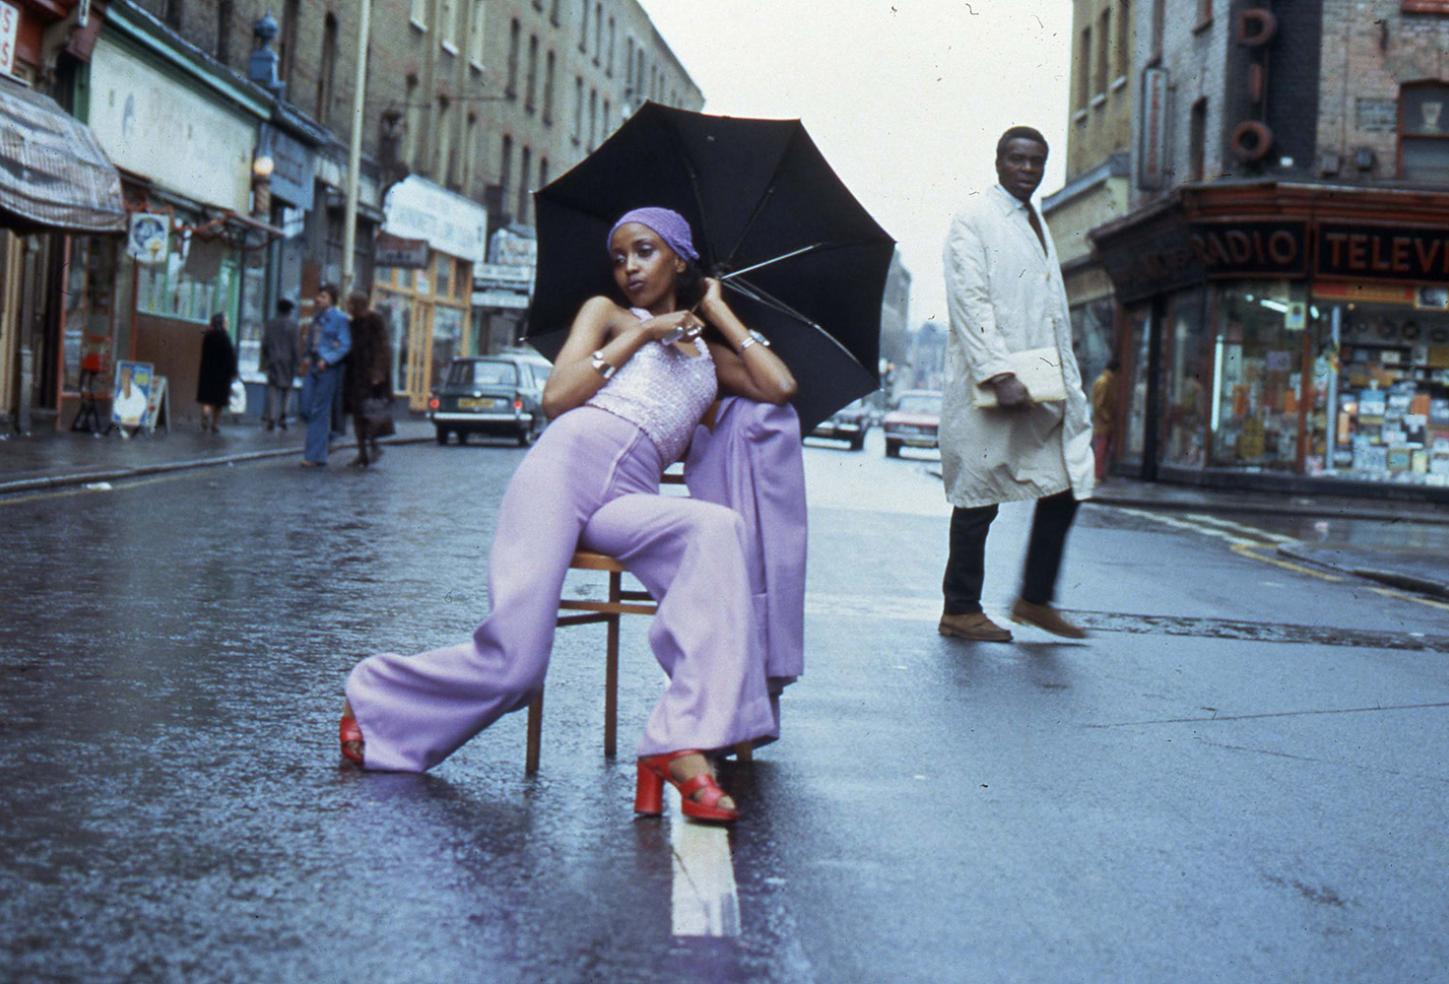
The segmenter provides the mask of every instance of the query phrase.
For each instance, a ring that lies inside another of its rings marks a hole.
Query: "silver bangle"
[[[609,380],[616,371],[616,367],[614,366],[605,359],[601,350],[592,353],[590,365],[605,381]]]
[[[758,331],[754,329],[750,329],[747,335],[740,343],[737,351],[742,355],[748,348],[757,343],[766,348],[770,348],[770,343],[766,337]]]

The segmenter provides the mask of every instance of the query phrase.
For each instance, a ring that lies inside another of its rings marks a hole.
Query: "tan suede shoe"
[[[1055,635],[1067,638],[1078,639],[1086,638],[1088,634],[1085,630],[1065,620],[1056,609],[1049,605],[1030,603],[1018,598],[1011,610],[1011,617],[1014,622],[1033,625]]]
[[[942,635],[976,641],[1010,642],[1013,638],[1011,632],[994,623],[983,612],[963,614],[943,614],[938,625],[938,632]]]

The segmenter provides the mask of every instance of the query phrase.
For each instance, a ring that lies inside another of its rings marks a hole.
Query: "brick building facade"
[[[1133,5],[1131,211],[1089,234],[1120,305],[1117,347],[1123,358],[1118,470],[1148,478],[1278,488],[1315,487],[1327,481],[1336,491],[1440,497],[1449,489],[1449,263],[1449,119],[1449,69],[1441,58],[1449,38],[1449,5],[1435,0],[1328,0],[1313,4],[1263,0],[1141,0]]]

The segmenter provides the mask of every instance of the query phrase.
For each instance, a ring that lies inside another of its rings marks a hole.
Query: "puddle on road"
[[[1138,615],[1080,611],[1065,612],[1067,617],[1089,629],[1140,634],[1159,634],[1224,639],[1422,652],[1449,653],[1449,636],[1383,632],[1279,623],[1254,622],[1201,617]]]

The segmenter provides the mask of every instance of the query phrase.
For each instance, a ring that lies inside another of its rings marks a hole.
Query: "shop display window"
[[[1128,411],[1125,420],[1125,438],[1122,456],[1128,460],[1139,462],[1143,461],[1147,415],[1147,407],[1150,333],[1151,319],[1149,306],[1143,305],[1127,311],[1125,331],[1126,347],[1131,356],[1129,369],[1131,382],[1127,400]]]
[[[1340,309],[1341,317],[1331,471],[1336,477],[1449,486],[1449,312],[1431,309],[1443,306],[1440,292],[1427,288],[1416,292],[1422,309],[1404,305],[1349,304]]]
[[[64,392],[72,393],[80,391],[82,373],[86,374],[86,386],[92,392],[108,393],[114,357],[112,330],[117,279],[118,243],[112,238],[76,236],[71,240],[65,295],[62,379]]]
[[[1211,407],[1212,463],[1221,466],[1270,470],[1297,470],[1302,383],[1304,332],[1308,328],[1309,308],[1286,283],[1264,282],[1218,289],[1213,357],[1214,386]]]
[[[224,312],[234,316],[240,279],[238,259],[233,248],[224,240],[202,238],[186,231],[171,235],[170,250],[164,261],[153,265],[143,264],[139,267],[137,286],[137,310],[143,314],[205,324],[215,312]]]
[[[1205,438],[1208,407],[1206,386],[1207,372],[1203,324],[1206,291],[1192,290],[1174,296],[1164,330],[1162,353],[1164,372],[1161,461],[1168,464],[1201,468],[1205,463]]]
[[[1111,360],[1113,352],[1115,303],[1111,295],[1079,304],[1070,309],[1074,352],[1084,385],[1089,389],[1092,382]]]

